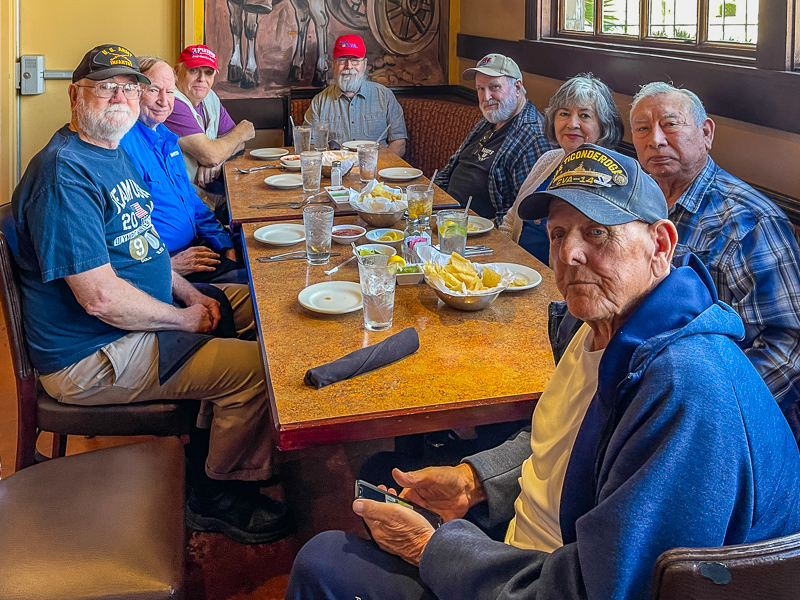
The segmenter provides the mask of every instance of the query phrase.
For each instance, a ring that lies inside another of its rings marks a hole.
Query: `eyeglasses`
[[[353,65],[357,66],[362,64],[367,58],[342,57],[339,57],[335,59],[336,63],[341,66],[345,66],[348,62]]]
[[[130,100],[139,98],[142,93],[142,88],[137,84],[119,84],[112,82],[103,82],[93,86],[87,85],[76,85],[76,87],[89,88],[93,88],[97,97],[104,99],[112,98],[116,95],[118,90],[121,90],[124,96]]]

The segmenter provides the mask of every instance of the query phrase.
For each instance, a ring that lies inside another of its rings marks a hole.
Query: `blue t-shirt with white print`
[[[34,367],[44,375],[73,364],[128,333],[89,315],[78,302],[64,278],[110,263],[118,276],[156,299],[166,303],[172,303],[172,275],[169,255],[151,222],[152,202],[149,191],[124,150],[102,148],[83,141],[65,125],[31,161],[12,198],[18,241],[17,261],[21,278],[24,326]]]

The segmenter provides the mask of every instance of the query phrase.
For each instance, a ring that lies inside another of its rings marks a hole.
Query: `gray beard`
[[[507,121],[514,113],[517,107],[517,98],[513,96],[509,96],[509,97],[499,102],[495,109],[490,111],[480,108],[486,120],[493,124],[501,123]]]
[[[81,130],[91,138],[115,143],[120,141],[136,122],[138,115],[132,112],[127,105],[116,104],[110,105],[98,113],[88,109],[82,95],[77,101],[76,110],[76,121]],[[110,120],[105,116],[120,112],[127,113],[128,117],[124,123],[118,124]],[[114,108],[118,106],[123,107],[125,111]]]
[[[353,75],[345,75],[343,70],[336,79],[336,84],[343,93],[354,93],[359,90],[366,79],[366,69],[359,74]]]

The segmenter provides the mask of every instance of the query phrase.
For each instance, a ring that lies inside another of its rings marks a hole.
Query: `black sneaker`
[[[276,541],[288,535],[293,529],[292,521],[285,504],[260,494],[235,494],[228,491],[223,491],[205,499],[192,492],[186,504],[186,513],[185,517],[187,526],[197,531],[218,532],[241,544],[262,544]]]

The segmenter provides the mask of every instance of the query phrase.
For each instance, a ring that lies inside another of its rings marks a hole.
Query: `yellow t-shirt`
[[[532,454],[523,464],[520,482],[521,492],[515,503],[515,516],[510,523],[505,538],[505,543],[524,549],[535,549],[550,552],[563,545],[559,521],[561,492],[572,449],[584,416],[597,389],[599,364],[604,350],[590,351],[593,335],[588,325],[584,324],[574,336],[558,364],[535,409],[532,420],[531,442]]]

